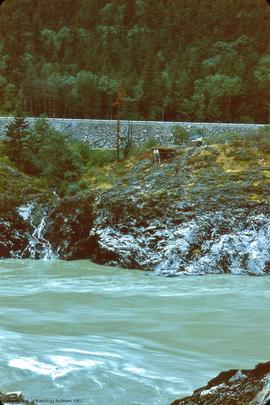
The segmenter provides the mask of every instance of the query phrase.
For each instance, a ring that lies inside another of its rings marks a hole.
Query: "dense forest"
[[[101,118],[107,119],[116,118],[160,120],[246,122],[270,122],[270,8],[266,0],[110,0],[6,0],[0,8],[0,115],[6,115],[21,111],[30,116],[46,115],[50,117]]]

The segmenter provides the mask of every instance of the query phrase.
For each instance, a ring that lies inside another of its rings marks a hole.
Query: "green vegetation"
[[[118,161],[127,159],[130,153],[132,148],[133,132],[133,128],[132,123],[129,122],[128,127],[128,131],[126,135],[121,134],[121,124],[119,119],[117,119],[117,124],[115,141],[116,147],[115,149],[116,157]]]
[[[138,192],[143,203],[159,210],[161,215],[164,205],[177,201],[189,201],[193,204],[200,204],[206,201],[210,204],[236,203],[240,206],[246,202],[269,202],[270,190],[270,133],[268,128],[263,128],[256,132],[245,135],[234,133],[208,137],[206,147],[181,147],[175,157],[160,165],[153,162],[152,148],[156,143],[155,138],[138,148],[133,148],[128,158],[120,161],[116,158],[115,149],[91,149],[85,144],[74,142],[66,136],[52,129],[44,118],[37,119],[32,127],[28,127],[23,117],[16,117],[7,128],[6,136],[0,144],[0,191],[4,207],[14,200],[14,195],[19,200],[31,196],[44,196],[45,200],[55,192],[62,197],[75,197],[95,195],[98,190],[112,189],[118,196],[132,194],[131,187],[135,186],[134,192]],[[18,149],[20,153],[20,159],[18,159]]]
[[[270,8],[266,1],[243,0],[200,0],[183,0],[174,2],[166,0],[49,0],[45,1],[27,0],[5,0],[0,9],[0,114],[11,115],[20,108],[26,115],[35,116],[41,115],[63,117],[113,118],[193,121],[254,122],[268,122],[270,114],[270,78],[269,74],[270,58],[269,42],[270,32]],[[119,94],[121,94],[121,108],[119,108]]]
[[[193,180],[192,190],[196,189],[195,185],[201,184],[199,188],[202,195],[207,194],[212,200],[215,195],[222,197],[222,201],[228,203],[232,200],[239,201],[239,205],[243,204],[247,201],[252,201],[258,203],[269,202],[270,190],[270,134],[268,129],[266,128],[244,136],[238,133],[234,133],[226,134],[222,140],[220,136],[213,136],[208,138],[208,146],[204,148],[198,148],[195,152],[188,160],[189,169],[192,174]]]
[[[188,131],[184,128],[179,126],[175,126],[173,129],[172,133],[173,135],[173,140],[176,145],[184,145],[187,140],[188,140],[189,136],[189,135]]]
[[[16,117],[7,127],[3,142],[3,151],[11,161],[15,163],[17,169],[29,175],[42,176],[51,184],[58,188],[60,184],[78,181],[82,174],[84,158],[81,145],[70,142],[65,136],[50,128],[46,120],[42,118],[36,121],[32,129],[30,129],[26,120],[22,117]]]
[[[158,145],[158,142],[156,138],[152,136],[153,137],[148,137],[147,141],[144,143],[143,148],[147,149],[150,148],[154,147]]]
[[[18,170],[20,170],[23,158],[23,154],[28,137],[29,133],[27,121],[22,117],[16,117],[11,123],[7,125],[6,132],[3,144],[3,150],[12,161],[16,162]]]
[[[178,215],[181,222],[181,207],[195,207],[209,209],[218,209],[223,205],[238,208],[266,203],[270,202],[270,150],[266,146],[270,141],[270,134],[264,130],[246,137],[236,133],[226,134],[221,137],[209,137],[208,145],[200,147],[182,147],[174,158],[160,164],[152,164],[150,150],[146,151],[131,160],[130,169],[120,175],[117,187],[112,188],[112,194],[118,198],[117,209],[120,203],[120,196],[124,200],[132,195],[136,202],[140,201],[140,205],[144,207],[144,214],[161,216],[165,215],[170,207],[179,207],[179,211],[173,215]]]
[[[92,149],[86,144],[74,141],[67,136],[51,128],[45,117],[37,118],[31,128],[24,117],[15,117],[8,125],[3,139],[0,143],[0,190],[4,191],[7,186],[6,180],[11,172],[11,182],[15,188],[22,184],[33,185],[34,189],[53,190],[62,196],[74,194],[84,191],[89,191],[99,188],[111,188],[119,177],[126,173],[133,164],[135,156],[148,149],[147,145],[137,150],[133,148],[131,158],[126,161],[125,150],[121,148],[120,160],[117,159],[115,149]]]

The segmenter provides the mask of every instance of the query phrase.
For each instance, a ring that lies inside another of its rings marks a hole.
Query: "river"
[[[65,262],[58,260],[1,260],[0,266],[1,293],[0,336],[1,359],[0,366],[0,392],[21,390],[28,397],[39,400],[40,404],[53,403],[66,403],[112,405],[167,405],[174,399],[187,395],[221,371],[232,368],[252,368],[257,362],[270,360],[270,277],[219,275],[170,278],[159,277],[151,273],[124,270],[94,265],[88,261]]]

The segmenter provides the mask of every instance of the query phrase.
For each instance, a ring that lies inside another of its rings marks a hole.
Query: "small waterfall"
[[[23,220],[26,221],[28,220],[31,214],[34,207],[34,203],[33,202],[17,208],[17,211]]]
[[[50,243],[44,236],[46,229],[48,215],[44,209],[43,214],[41,219],[37,225],[34,224],[33,210],[35,206],[33,202],[26,205],[18,208],[17,210],[19,214],[23,219],[25,221],[29,223],[32,229],[28,234],[28,244],[21,254],[21,258],[25,257],[29,257],[32,259],[39,259],[50,260],[58,258],[58,255],[54,252],[52,247]]]

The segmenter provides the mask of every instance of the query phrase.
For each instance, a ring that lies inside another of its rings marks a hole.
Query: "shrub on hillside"
[[[235,141],[238,142],[238,141],[241,142],[245,139],[245,136],[239,132],[235,131],[231,132],[227,132],[216,134],[212,134],[205,137],[204,138],[204,142],[209,145],[214,144],[222,144],[226,143],[227,144]]]
[[[116,158],[115,155],[115,150],[113,149],[99,149],[101,148],[94,149],[90,149],[88,146],[88,166],[103,166],[110,163],[114,162]]]
[[[145,150],[152,148],[158,145],[158,140],[153,136],[150,137],[146,140],[142,146],[142,149]]]
[[[189,135],[188,131],[184,128],[180,126],[175,126],[172,131],[173,139],[174,143],[177,145],[181,145],[185,144],[189,137]]]
[[[247,139],[250,141],[254,142],[258,148],[261,152],[270,153],[270,126],[267,126],[259,128],[259,130],[252,132],[247,135]]]
[[[44,176],[49,184],[57,187],[63,182],[71,182],[78,181],[82,173],[86,158],[82,151],[83,149],[81,145],[73,143],[64,135],[52,129],[44,118],[38,119],[31,129],[24,117],[16,117],[7,127],[6,133],[4,137],[3,145],[4,151],[11,161],[15,163],[18,169],[30,175],[40,176]]]

